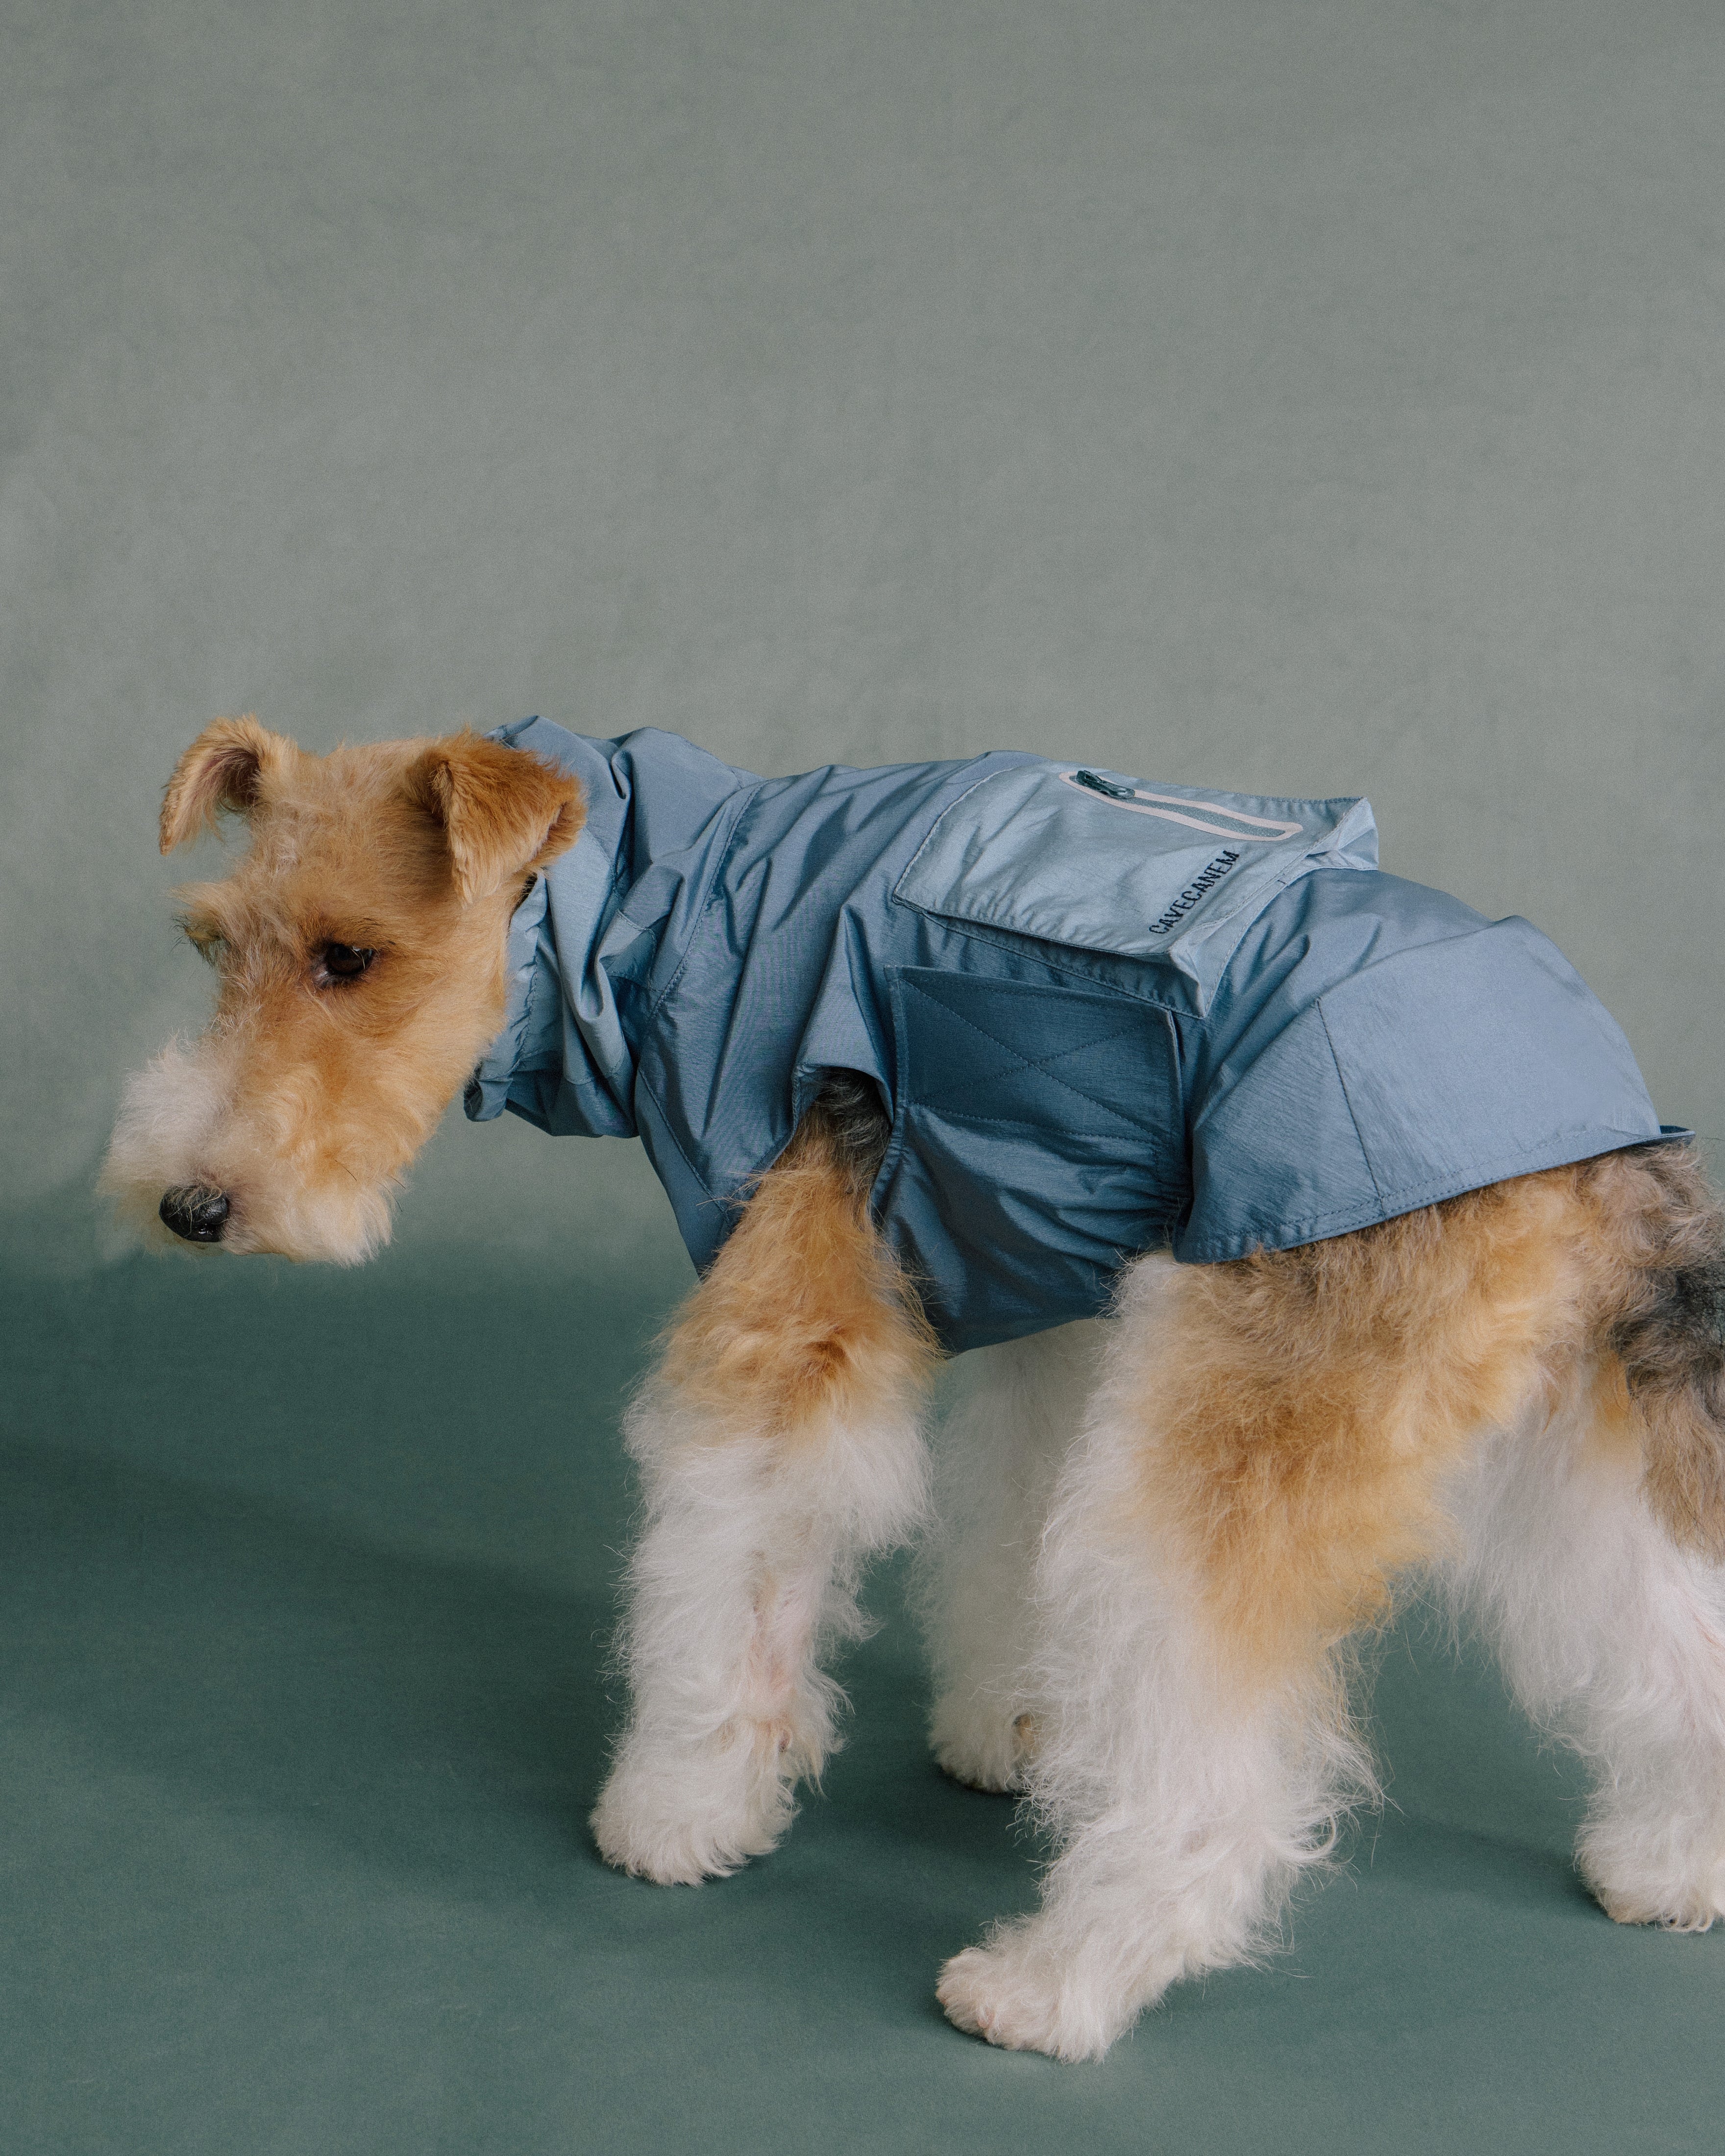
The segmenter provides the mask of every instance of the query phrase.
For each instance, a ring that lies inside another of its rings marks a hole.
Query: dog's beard
[[[372,1256],[390,1237],[396,1174],[370,1183],[330,1153],[286,1142],[290,1102],[240,1106],[220,1052],[206,1041],[190,1047],[177,1040],[127,1081],[98,1188],[113,1200],[121,1224],[141,1244],[154,1249],[219,1247],[231,1255],[272,1254],[301,1260],[356,1265]],[[229,1205],[218,1245],[186,1244],[162,1222],[160,1209],[166,1193],[199,1185],[225,1194]]]

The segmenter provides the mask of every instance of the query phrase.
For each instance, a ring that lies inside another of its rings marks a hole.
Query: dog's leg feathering
[[[1058,1487],[1038,1567],[1037,1747],[1024,1771],[1029,1794],[1057,1847],[1039,1910],[947,1964],[938,1991],[951,2019],[997,2045],[1096,2058],[1175,1979],[1248,1958],[1276,1937],[1294,1880],[1331,1849],[1338,1819],[1374,1782],[1348,1713],[1346,1641],[1385,1610],[1394,1573],[1429,1556],[1445,1533],[1439,1486],[1487,1432],[1509,1422],[1538,1386],[1547,1350],[1572,1320],[1578,1268],[1555,1225],[1568,1194],[1531,1179],[1330,1241],[1208,1268],[1143,1260],[1127,1276],[1097,1399]]]
[[[1103,1383],[1055,1495],[1038,1569],[1037,1749],[1025,1768],[1029,1795],[1059,1848],[1036,1914],[1006,1925],[944,1967],[937,1991],[955,2024],[1003,2047],[1038,2049],[1069,2061],[1100,2057],[1141,2011],[1178,1978],[1246,1957],[1276,1917],[1296,1874],[1327,1848],[1337,1813],[1370,1775],[1347,1729],[1337,1686],[1317,1657],[1259,1691],[1240,1681],[1158,1503],[1146,1504],[1147,1441],[1157,1442],[1145,1369],[1158,1329],[1178,1339],[1180,1279],[1153,1260],[1129,1280]]]
[[[919,1553],[917,1587],[935,1682],[929,1742],[942,1769],[967,1786],[999,1793],[1020,1788],[1023,1763],[1035,1741],[1030,1669],[1035,1636],[1032,1587],[1038,1548],[1061,1464],[1084,1418],[1086,1397],[1096,1378],[1106,1327],[1092,1320],[974,1351],[962,1359],[966,1390],[941,1430],[935,1457],[935,1530]]]
[[[1725,1915],[1725,1225],[1691,1148],[1669,1146],[1600,1160],[1580,1180],[1588,1244],[1604,1301],[1595,1355],[1576,1367],[1553,1411],[1486,1450],[1453,1493],[1462,1539],[1449,1579],[1459,1604],[1494,1640],[1511,1684],[1533,1720],[1570,1743],[1590,1766],[1595,1789],[1577,1850],[1580,1871],[1606,1911],[1618,1920],[1702,1931]]]
[[[1510,1684],[1532,1720],[1570,1744],[1589,1764],[1595,1789],[1576,1852],[1583,1876],[1608,1912],[1620,1921],[1704,1930],[1725,1912],[1725,1570],[1675,1543],[1640,1496],[1641,1460],[1632,1434],[1625,1443],[1620,1373],[1609,1365],[1547,1420],[1492,1445],[1459,1483],[1454,1499],[1466,1540],[1450,1579],[1460,1604],[1494,1642]]]
[[[865,1211],[869,1165],[854,1156],[845,1121],[818,1103],[680,1317],[659,1367],[631,1409],[626,1435],[644,1482],[646,1522],[630,1566],[619,1655],[632,1687],[632,1712],[591,1823],[601,1852],[613,1865],[665,1884],[721,1876],[773,1846],[789,1820],[797,1780],[817,1778],[834,1742],[839,1691],[819,1666],[823,1649],[861,1629],[854,1593],[863,1559],[906,1537],[923,1512],[927,1466],[920,1421],[936,1348]]]

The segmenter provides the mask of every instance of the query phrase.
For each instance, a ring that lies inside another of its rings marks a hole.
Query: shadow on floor
[[[238,1805],[298,1823],[394,1868],[429,1865],[444,1878],[460,1840],[448,1831],[455,1815],[486,1815],[545,1840],[548,1860],[588,1857],[583,1825],[612,1718],[599,1672],[608,1599],[592,1591],[559,1596],[482,1565],[371,1548],[261,1498],[193,1485],[124,1462],[17,1443],[0,1451],[0,1603],[8,1645],[0,1694],[9,1717],[60,1725],[117,1763],[177,1783],[193,1799]]]

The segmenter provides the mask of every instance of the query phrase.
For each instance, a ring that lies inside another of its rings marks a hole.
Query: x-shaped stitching
[[[1051,1053],[1048,1056],[1032,1059],[907,978],[904,986],[931,1003],[944,1016],[972,1030],[1004,1052],[1019,1068],[1040,1073],[1100,1112],[1136,1132],[1152,1132],[1154,1127],[1151,1123],[1137,1122],[1116,1107],[1075,1085],[1050,1067],[1055,1061],[1129,1037],[1136,1029],[1126,1023],[1112,1032]],[[931,1100],[923,1104],[933,1107],[938,1103]]]

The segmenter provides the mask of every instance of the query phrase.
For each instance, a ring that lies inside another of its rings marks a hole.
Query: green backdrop
[[[1378,1711],[1394,1807],[1361,1831],[1345,1878],[1301,1901],[1287,1955],[1182,1994],[1097,2070],[999,2056],[948,2031],[931,2004],[936,1961],[1032,1890],[1007,1808],[942,1784],[920,1750],[920,1679],[891,1569],[874,1590],[888,1627],[852,1661],[857,1731],[780,1856],[722,1886],[660,1895],[603,1872],[583,1832],[611,1717],[601,1645],[629,1506],[614,1413],[688,1269],[634,1150],[452,1123],[425,1157],[394,1248],[364,1275],[137,1260],[112,1249],[88,1192],[121,1072],[202,1009],[205,976],[173,937],[152,816],[172,757],[208,717],[247,708],[313,746],[542,713],[590,732],[667,725],[757,770],[1025,747],[1222,788],[1373,798],[1389,866],[1553,932],[1628,1029],[1663,1115],[1725,1133],[1719,830],[1725,823],[1725,20],[1714,0],[962,0],[497,5],[0,0],[0,1073],[5,1434],[0,1740],[0,2142],[33,2152],[893,2150],[1713,2149],[1724,2089],[1725,1943],[1622,1933],[1591,1908],[1568,1868],[1578,1783],[1518,1731],[1487,1674],[1411,1624],[1385,1647]]]

